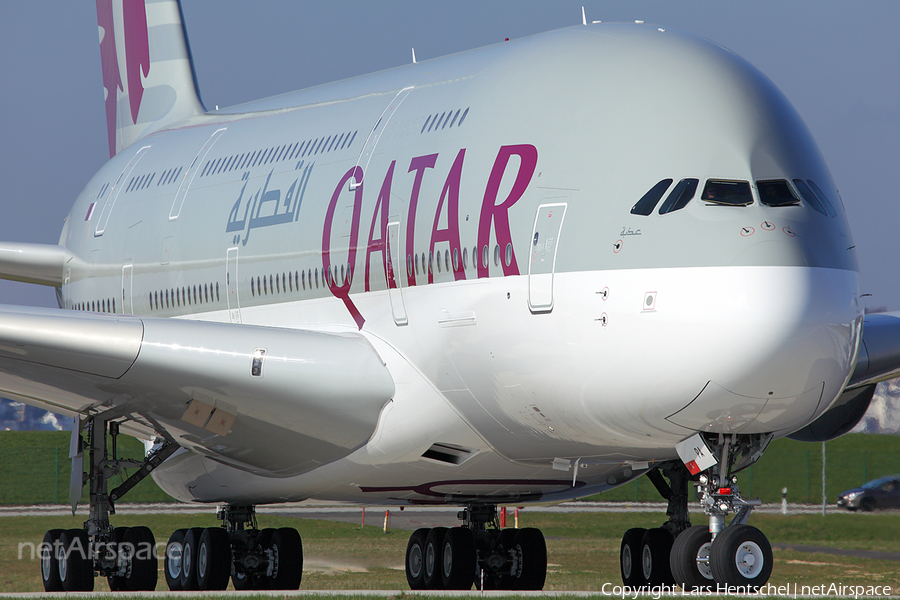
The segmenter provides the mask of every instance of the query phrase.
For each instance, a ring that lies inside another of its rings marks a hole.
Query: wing
[[[68,415],[94,413],[113,408],[129,420],[130,432],[148,437],[155,431],[207,456],[256,473],[285,476],[298,474],[347,455],[371,438],[381,410],[394,394],[394,383],[383,361],[366,339],[357,333],[329,333],[170,319],[159,319],[82,313],[63,310],[0,306],[0,394]]]

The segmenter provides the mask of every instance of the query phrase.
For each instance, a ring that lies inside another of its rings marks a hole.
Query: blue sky
[[[292,1],[185,0],[184,10],[203,100],[208,107],[225,106],[408,63],[412,46],[421,60],[580,23],[583,3],[589,20],[646,22],[699,35],[735,51],[766,73],[797,107],[820,146],[844,200],[860,258],[862,292],[872,294],[865,305],[900,309],[900,234],[900,200],[895,183],[900,154],[900,1],[851,2],[762,0],[751,2],[618,0],[575,2],[428,0],[300,2]],[[2,176],[0,240],[57,243],[62,221],[80,190],[108,157],[95,3],[58,1],[49,3],[4,2],[0,7],[0,172]],[[55,306],[53,289],[0,281],[1,303]]]

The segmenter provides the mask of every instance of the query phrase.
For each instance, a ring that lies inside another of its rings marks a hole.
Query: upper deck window
[[[773,207],[790,206],[799,204],[800,200],[795,193],[786,180],[769,180],[765,181],[757,181],[757,187],[762,204]]]
[[[825,207],[817,196],[802,179],[794,179],[793,181],[800,193],[802,197],[810,207],[823,215],[827,215]]]
[[[694,198],[699,181],[698,179],[690,178],[681,180],[670,193],[659,210],[660,215],[679,210],[685,207]]]
[[[749,182],[745,181],[716,180],[711,179],[707,181],[700,199],[711,204],[734,206],[746,206],[752,204],[753,200]]]
[[[815,182],[811,180],[807,180],[807,182],[810,186],[814,192],[819,198],[826,209],[830,217],[836,216],[836,212],[833,206],[833,204],[830,200],[821,189],[817,186]]]
[[[634,206],[631,210],[631,214],[646,216],[651,214],[666,191],[672,183],[673,179],[664,179],[652,187]]]

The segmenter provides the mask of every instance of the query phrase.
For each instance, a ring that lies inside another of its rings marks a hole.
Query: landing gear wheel
[[[771,574],[773,565],[773,555],[770,543],[762,532],[754,527],[746,525],[738,525],[725,528],[714,540],[711,547],[711,565],[715,583],[722,585],[745,587],[748,593],[756,593],[758,589],[766,584]]]
[[[442,589],[443,583],[441,572],[443,545],[444,538],[448,530],[446,527],[435,527],[426,535],[424,561],[424,582],[427,589]]]
[[[624,585],[632,588],[640,586],[647,582],[643,577],[641,566],[641,544],[643,537],[647,530],[642,528],[633,528],[626,531],[623,536],[620,548],[620,571]]]
[[[130,554],[126,549],[124,545],[124,537],[129,528],[125,527],[116,527],[114,530],[114,543],[111,549],[117,555],[117,564],[120,565],[125,561]],[[106,578],[111,591],[128,591],[126,576],[123,575],[111,575]]]
[[[257,575],[249,574],[243,571],[235,569],[231,576],[231,580],[236,590],[246,591],[253,590],[264,590],[269,589],[267,578],[263,575]],[[256,537],[256,543],[261,552],[265,552],[270,546],[272,537],[275,531],[275,528],[266,528],[258,531]]]
[[[514,552],[518,561],[517,567],[512,574],[512,579],[517,590],[530,590],[534,591],[542,589],[546,579],[547,561],[546,545],[542,532],[535,528],[526,528],[518,530],[515,538]]]
[[[654,586],[666,584],[675,584],[670,567],[670,554],[674,539],[668,530],[661,528],[654,528],[646,531],[641,542],[641,569],[643,578],[649,585]]]
[[[426,538],[429,532],[429,528],[421,528],[414,531],[410,536],[407,547],[405,561],[405,568],[407,580],[411,590],[419,590],[426,589],[424,579],[424,566],[425,544]]]
[[[94,586],[93,567],[89,549],[89,540],[85,531],[77,529],[71,529],[62,532],[59,537],[60,544],[56,548],[56,552],[59,579],[65,591],[69,592],[80,591],[93,591]]]
[[[443,590],[470,590],[474,581],[476,561],[476,549],[474,535],[470,529],[463,527],[457,527],[448,530],[444,538],[441,565],[441,571]]]
[[[127,591],[154,591],[157,583],[158,575],[158,562],[155,555],[155,539],[151,530],[143,526],[128,528],[123,537],[123,543],[126,550],[125,556],[130,562],[130,567],[124,577]]]
[[[300,536],[296,529],[290,528],[278,528],[271,537],[271,546],[274,564],[271,578],[268,579],[269,589],[278,590],[295,590],[299,588],[302,577],[302,566],[303,562],[302,541]]]
[[[59,574],[59,569],[56,549],[59,542],[60,535],[63,533],[63,529],[53,529],[46,532],[40,548],[41,571],[43,584],[45,592],[55,592],[64,590]]]
[[[874,499],[870,498],[864,498],[860,504],[860,509],[864,512],[871,512],[875,509],[876,505]]]
[[[189,528],[185,534],[182,550],[182,570],[180,578],[181,584],[182,591],[194,591],[199,589],[197,579],[197,555],[200,538],[204,528]]]
[[[708,526],[698,525],[685,530],[676,537],[671,549],[670,558],[670,568],[676,584],[680,586],[684,592],[691,592],[697,590],[710,591],[715,583],[710,565],[711,537]]]
[[[231,547],[228,533],[222,528],[206,528],[200,538],[197,557],[197,578],[199,590],[226,590],[231,570]]]
[[[184,539],[188,529],[179,529],[174,531],[167,542],[164,559],[164,572],[167,584],[170,591],[182,591],[181,577],[182,569],[182,559]]]

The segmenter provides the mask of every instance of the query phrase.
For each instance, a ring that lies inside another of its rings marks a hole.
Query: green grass
[[[389,530],[386,534],[378,527],[315,520],[259,515],[260,527],[297,527],[303,539],[305,562],[302,590],[350,589],[369,590],[407,590],[403,562],[409,531]],[[627,513],[553,514],[529,513],[527,509],[520,514],[520,526],[541,527],[547,540],[549,568],[545,591],[585,590],[600,591],[605,583],[619,584],[618,555],[622,533],[629,527],[656,527],[666,519],[662,513]],[[836,513],[827,515],[752,515],[750,523],[764,530],[773,544],[786,543],[843,548],[900,552],[900,518],[895,514],[860,514]],[[869,585],[874,582],[900,589],[900,562],[776,550],[774,571],[770,582],[774,585],[816,585],[833,582],[845,585]],[[38,560],[30,558],[27,545],[22,561],[17,558],[20,543],[38,545],[46,529],[80,527],[83,517],[13,517],[0,519],[0,593],[41,591]],[[165,542],[172,530],[183,527],[216,525],[215,516],[210,515],[131,515],[114,517],[114,524],[132,526],[140,524],[150,526],[159,542]],[[105,579],[96,581],[97,592],[107,589]],[[166,589],[161,572],[158,589]]]
[[[37,504],[67,504],[68,500],[71,461],[69,454],[70,432],[22,431],[0,431],[0,505]],[[173,502],[172,498],[163,492],[151,478],[146,478],[126,494],[127,502]],[[122,434],[118,438],[118,458],[143,459],[144,451],[142,443],[137,439]],[[110,490],[123,481],[125,477],[115,477],[109,484]],[[87,502],[87,485],[83,489],[82,502]]]

